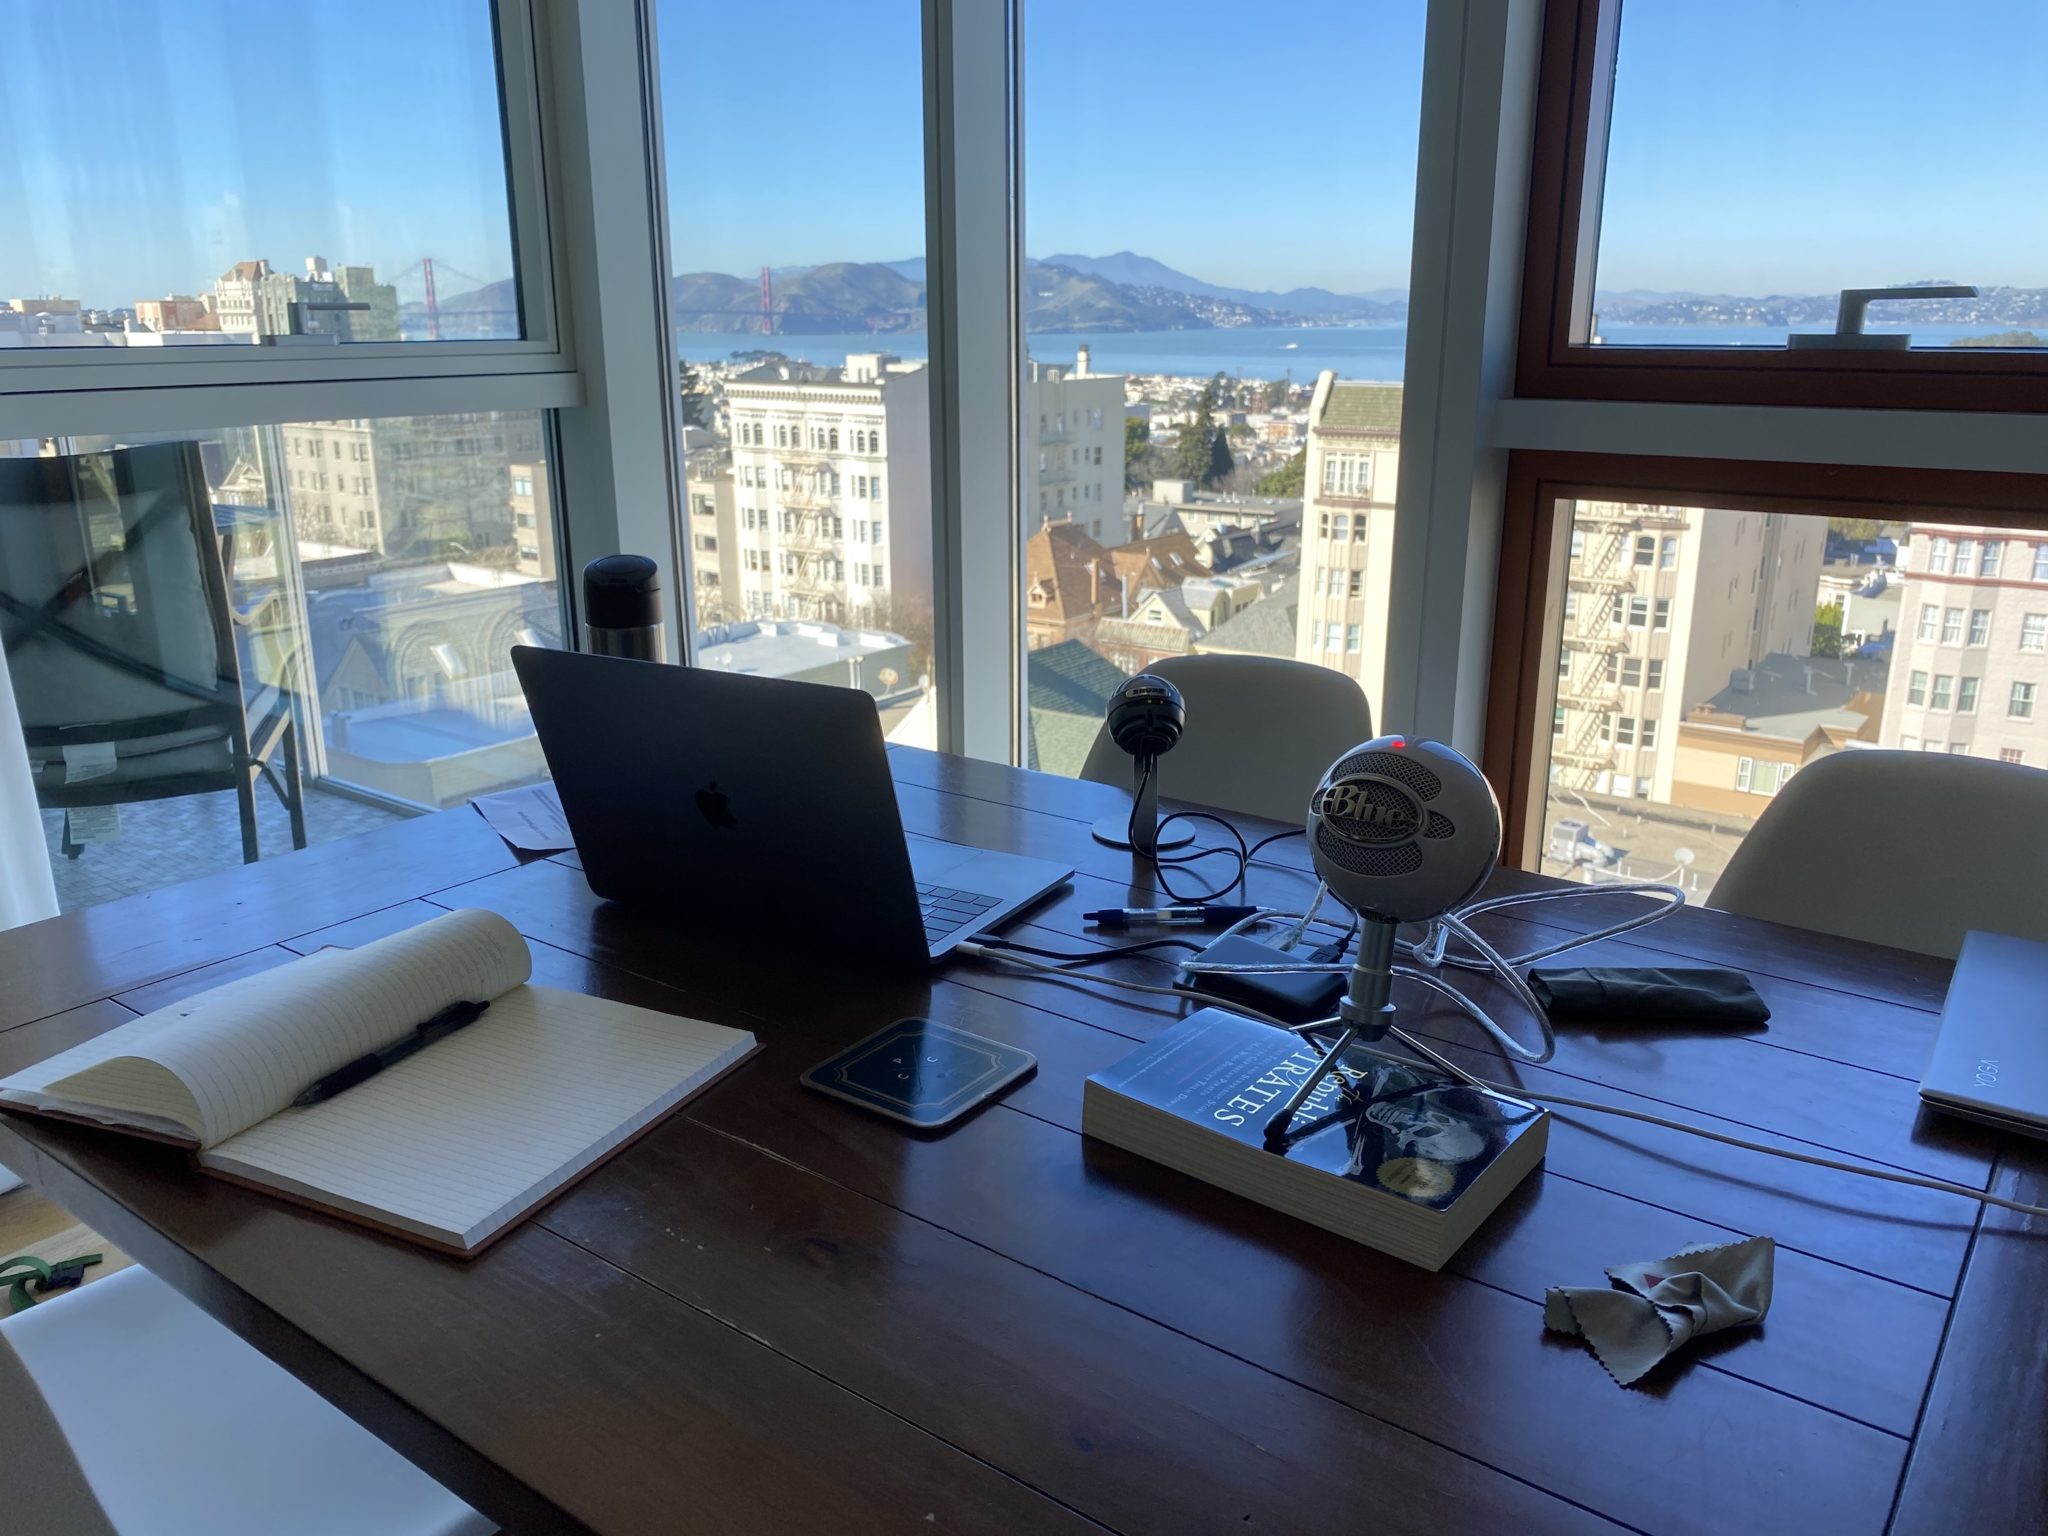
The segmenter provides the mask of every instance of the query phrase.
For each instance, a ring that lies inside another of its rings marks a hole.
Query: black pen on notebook
[[[413,1032],[388,1046],[360,1057],[315,1081],[291,1101],[296,1108],[320,1103],[370,1078],[474,1021],[490,1007],[488,1001],[457,1001],[418,1026]]]
[[[1208,926],[1239,921],[1257,914],[1262,909],[1251,906],[1182,905],[1153,908],[1106,908],[1082,914],[1083,920],[1106,929],[1121,929],[1145,926]]]

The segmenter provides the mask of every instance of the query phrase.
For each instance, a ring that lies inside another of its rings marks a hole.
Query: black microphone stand
[[[1340,1063],[1343,1053],[1359,1038],[1378,1042],[1392,1028],[1395,1012],[1391,997],[1397,924],[1383,919],[1364,918],[1361,923],[1358,952],[1337,1017],[1320,1023],[1342,1025],[1338,1037],[1267,1126],[1264,1137],[1269,1144],[1284,1140],[1299,1110]]]
[[[1170,828],[1163,834],[1159,831],[1158,800],[1159,788],[1158,755],[1148,754],[1133,757],[1134,775],[1133,803],[1128,813],[1115,813],[1096,820],[1091,829],[1094,838],[1110,847],[1130,849],[1140,857],[1154,858],[1161,849],[1173,849],[1185,846],[1194,840],[1193,828],[1184,824]]]

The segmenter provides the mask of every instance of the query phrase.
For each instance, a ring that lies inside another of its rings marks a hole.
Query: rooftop
[[[909,640],[885,631],[844,629],[830,623],[787,620],[761,620],[714,626],[698,633],[698,664],[703,667],[767,677],[790,677],[812,672],[833,662],[861,661],[881,653],[908,652]],[[862,679],[871,686],[878,679]]]
[[[1117,567],[1107,551],[1081,526],[1070,521],[1046,522],[1026,540],[1025,561],[1027,591],[1044,585],[1050,595],[1046,607],[1062,619],[1095,612],[1099,607],[1119,598]]]
[[[1334,384],[1322,416],[1316,425],[1323,428],[1398,433],[1401,423],[1403,385],[1339,381]]]
[[[1081,640],[1069,640],[1027,653],[1027,671],[1030,724],[1027,767],[1069,775],[1077,774],[1100,728],[1111,693],[1126,680],[1123,671]]]
[[[1693,713],[1697,716],[1720,715],[1726,719],[1700,718],[1693,723],[1732,725],[1739,721],[1741,730],[1802,740],[1818,728],[1855,734],[1874,721],[1881,706],[1889,666],[1882,660],[1822,659],[1772,652],[1753,667],[1732,677],[1730,683]]]
[[[1196,649],[1204,653],[1253,654],[1293,659],[1295,655],[1300,582],[1296,576],[1215,628],[1197,642]]]
[[[1107,553],[1120,581],[1128,584],[1134,594],[1145,587],[1171,585],[1201,573],[1203,569],[1195,543],[1187,533],[1176,529],[1153,537],[1143,538],[1113,548]]]

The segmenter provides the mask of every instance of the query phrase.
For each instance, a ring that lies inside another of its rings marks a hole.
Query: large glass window
[[[1560,615],[1563,654],[1575,660],[1553,678],[1547,760],[1537,763],[1530,794],[1541,799],[1540,868],[1592,881],[1627,876],[1677,880],[1703,898],[1765,805],[1802,766],[1834,753],[1884,748],[1939,750],[2011,762],[2048,762],[2048,731],[2033,718],[2036,690],[2048,677],[2048,658],[2014,643],[1971,654],[1956,649],[1966,614],[1982,614],[1991,634],[2021,634],[2038,590],[1982,574],[1980,563],[1937,569],[1934,549],[2004,536],[1994,527],[1876,516],[1830,516],[1827,509],[1768,511],[1585,498],[1556,503],[1572,530],[1557,588],[1583,595],[1577,612],[1600,614],[1582,599],[1623,592],[1635,579],[1633,551],[1649,533],[1675,544],[1666,626],[1622,628]],[[1661,691],[1637,695],[1624,689],[1641,670],[1655,677]]]
[[[6,7],[9,65],[0,86],[0,357],[9,349],[93,349],[509,339],[523,334],[491,0],[354,0],[346,6],[206,0],[122,0],[122,4],[17,4]]]
[[[1165,26],[1153,9],[1083,0],[1033,0],[1024,10],[1025,215],[1022,569],[1031,765],[1076,773],[1121,678],[1171,657],[1243,653],[1307,660],[1355,676],[1380,712],[1401,430],[1424,20],[1423,7],[1284,0],[1246,28],[1242,8],[1200,0]],[[1282,83],[1288,99],[1346,104],[1316,126],[1169,133],[1155,145],[1133,139],[1133,69],[1158,82],[1214,79],[1219,38],[1227,38],[1233,75]]]
[[[1928,14],[1868,0],[1726,0],[1704,13],[1697,0],[1627,0],[1620,8],[1597,243],[1597,338],[1606,345],[1783,346],[1788,333],[1834,330],[1839,290],[1904,284],[1976,284],[1978,296],[1873,306],[1867,329],[1911,338],[1916,347],[2048,346],[2048,99],[2038,92],[1983,88],[1984,51],[1989,38],[2010,58],[2048,50],[2048,10],[2038,0],[1965,0],[1912,27],[1913,46],[1900,47],[1900,28]]]
[[[931,375],[926,333],[922,50],[919,6],[911,0],[857,6],[796,0],[741,7],[663,0],[657,5],[677,375],[682,396],[689,552],[700,664],[863,688],[874,695],[890,740],[935,746],[932,572]],[[773,101],[741,61],[759,57],[764,37],[802,42],[775,52]]]
[[[292,848],[299,836],[318,842],[539,778],[545,769],[508,656],[511,645],[561,643],[553,482],[544,415],[535,411],[324,420],[160,438],[128,435],[0,442],[0,625],[61,901],[67,908],[161,886]],[[237,769],[253,761],[263,772],[246,801],[235,786]]]

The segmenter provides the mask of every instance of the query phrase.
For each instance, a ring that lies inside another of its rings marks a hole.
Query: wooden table
[[[516,857],[467,808],[0,935],[0,1071],[9,1071],[173,999],[327,945],[357,943],[456,906],[499,910],[534,942],[537,979],[755,1029],[765,1052],[471,1264],[456,1263],[192,1174],[176,1152],[0,1115],[0,1158],[511,1530],[607,1532],[1309,1531],[1984,1532],[2040,1529],[2048,1479],[2048,1231],[1956,1199],[1737,1152],[1628,1121],[1559,1117],[1546,1163],[1436,1276],[1079,1137],[1082,1080],[1164,1026],[1175,1004],[961,962],[923,978],[876,981],[690,938],[659,917],[597,903],[573,860]],[[1945,963],[1690,909],[1634,938],[1580,952],[1587,963],[1725,962],[1749,969],[1775,1014],[1763,1035],[1562,1035],[1554,1061],[1520,1080],[2048,1200],[2043,1150],[1919,1113],[1914,1090],[1948,974]],[[1779,1240],[1776,1304],[1764,1328],[1718,1336],[1635,1391],[1615,1387],[1581,1344],[1544,1334],[1539,1300],[1549,1284],[1599,1284],[1602,1265],[1756,1232]],[[1115,792],[973,761],[894,750],[903,816],[912,832],[1067,860],[1082,873],[1015,933],[1054,948],[1092,944],[1079,912],[1147,897],[1149,882],[1087,834]],[[924,1139],[798,1088],[798,1071],[884,1023],[923,1012],[1037,1052],[1038,1076],[946,1134]],[[1488,926],[1518,948],[1611,920],[1619,898],[1588,898]],[[1517,1075],[1455,1017],[1400,991],[1410,1022],[1489,1075]],[[1251,879],[1253,900],[1292,903],[1309,890],[1301,843],[1281,843]],[[1158,981],[1163,966],[1128,960],[1123,973]]]

